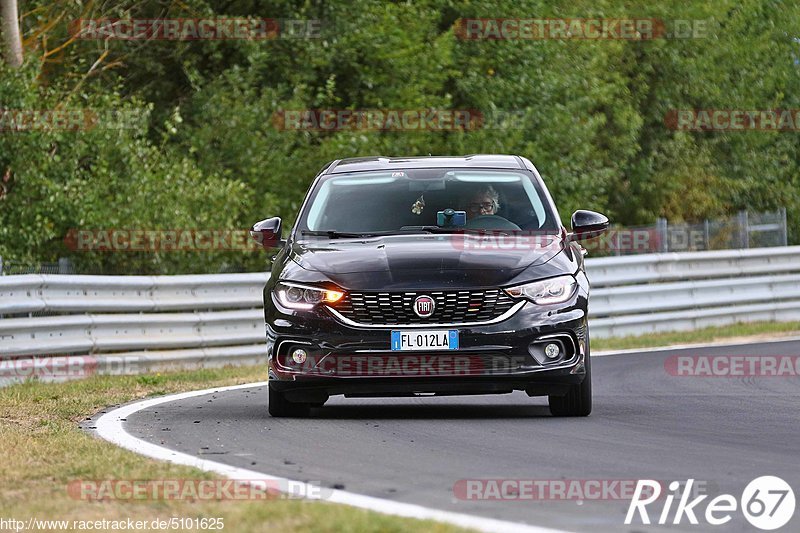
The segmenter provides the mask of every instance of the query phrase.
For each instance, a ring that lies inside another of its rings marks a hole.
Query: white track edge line
[[[213,388],[180,393],[134,402],[114,409],[102,415],[95,423],[95,431],[98,436],[123,448],[151,458],[193,467],[222,475],[235,480],[248,481],[256,480],[274,482],[283,487],[291,486],[300,487],[305,494],[318,494],[320,489],[303,482],[291,480],[200,458],[151,443],[133,436],[124,430],[123,423],[130,415],[142,410],[162,404],[214,393],[267,386],[267,382],[257,382],[247,384]],[[323,500],[390,515],[442,522],[462,527],[491,532],[558,533],[566,531],[436,509],[333,489],[324,491],[330,495]]]

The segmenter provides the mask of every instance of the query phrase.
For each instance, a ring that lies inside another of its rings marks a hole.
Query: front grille
[[[397,292],[350,292],[340,301],[335,304],[334,308],[345,317],[358,323],[371,325],[378,324],[392,325],[484,322],[499,317],[513,307],[515,300],[499,289],[480,290]],[[421,295],[431,296],[435,302],[435,308],[432,316],[425,318],[418,317],[413,308],[414,300]]]

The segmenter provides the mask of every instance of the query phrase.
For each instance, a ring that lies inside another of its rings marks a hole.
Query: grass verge
[[[67,491],[68,483],[77,480],[110,480],[219,479],[217,475],[191,468],[148,459],[99,439],[79,428],[79,423],[105,407],[151,396],[198,389],[252,382],[264,373],[260,368],[241,367],[237,368],[208,369],[139,376],[95,376],[87,379],[62,383],[47,383],[32,381],[0,389],[0,448],[6,457],[0,463],[0,517],[26,521],[30,518],[76,521],[87,520],[144,520],[180,518],[223,518],[224,531],[340,531],[351,532],[419,530],[445,532],[463,530],[433,521],[421,521],[389,516],[341,505],[299,500],[239,501],[199,501],[177,500],[135,501],[87,501],[73,498]],[[264,418],[269,417],[264,406]]]
[[[728,341],[768,339],[784,336],[800,335],[800,322],[754,322],[750,323],[737,323],[732,325],[720,327],[711,327],[693,331],[677,332],[671,332],[612,338],[602,338],[592,337],[591,342],[592,351],[645,348],[684,344],[705,343],[721,341]]]

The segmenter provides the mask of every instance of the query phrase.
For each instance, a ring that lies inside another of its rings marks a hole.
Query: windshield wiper
[[[411,225],[407,226],[400,227],[400,231],[419,231],[431,233],[449,233],[461,231],[465,231],[463,227],[444,227],[429,225]]]
[[[407,233],[407,231],[403,230],[376,231],[354,232],[342,232],[334,230],[302,230],[299,232],[303,235],[318,236],[326,236],[332,239],[339,238],[367,238],[381,236],[387,236]]]
[[[445,233],[449,234],[458,233],[475,233],[479,234],[491,231],[494,233],[506,233],[502,230],[490,230],[470,228],[466,228],[462,226],[455,226],[447,227],[427,225],[421,225],[419,226],[403,226],[400,231],[421,231],[429,233]]]
[[[423,232],[424,233],[439,233],[448,234],[468,232],[479,234],[487,230],[482,230],[459,227],[444,227],[429,225],[421,225],[419,226],[404,226],[397,230],[364,232],[342,232],[334,230],[300,230],[301,235],[318,236],[325,236],[331,239],[340,238],[366,238],[380,236],[399,235],[403,234]]]
[[[314,231],[316,230],[301,230],[301,235],[322,236],[326,236],[332,239],[337,238],[353,238],[370,237],[382,234],[384,232],[341,232],[334,230]]]

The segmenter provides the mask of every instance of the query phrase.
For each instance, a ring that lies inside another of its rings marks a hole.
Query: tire
[[[273,388],[272,384],[269,384],[269,399],[268,408],[269,414],[273,417],[304,417],[309,415],[310,411],[310,404],[298,403],[289,402],[285,397],[284,393],[278,391]]]
[[[587,334],[587,343],[585,363],[586,374],[584,379],[579,385],[570,385],[567,394],[563,396],[549,396],[549,409],[552,415],[558,417],[583,417],[588,416],[592,410],[591,370],[590,355],[588,333]]]

